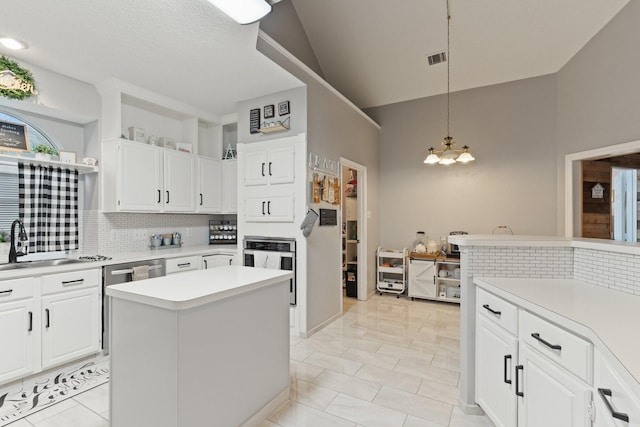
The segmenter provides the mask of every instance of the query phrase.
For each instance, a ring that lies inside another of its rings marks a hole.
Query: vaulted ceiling
[[[0,53],[93,84],[114,77],[221,115],[235,111],[235,102],[300,86],[300,82],[255,50],[259,24],[239,26],[205,0],[123,0],[95,1],[77,0],[47,1],[3,0],[0,36],[16,37],[29,45],[29,49],[15,52],[0,47]],[[443,63],[429,68],[425,56],[446,49],[446,23],[445,0],[282,0],[292,2],[327,81],[362,108],[381,105],[443,93],[446,89],[446,67]],[[458,90],[532,77],[556,72],[630,0],[451,0],[451,89]]]

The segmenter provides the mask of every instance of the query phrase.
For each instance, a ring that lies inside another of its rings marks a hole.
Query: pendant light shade
[[[447,70],[447,135],[444,139],[441,149],[437,150],[433,148],[429,148],[429,155],[425,158],[424,163],[431,165],[435,164],[446,165],[454,164],[458,162],[465,163],[471,162],[476,159],[468,152],[469,147],[465,145],[462,150],[453,148],[455,143],[450,135],[450,23],[451,17],[450,13],[449,0],[446,0],[447,16],[447,50],[446,54]]]
[[[268,14],[271,10],[271,6],[264,0],[209,0],[209,2],[240,24],[249,24],[259,20]]]

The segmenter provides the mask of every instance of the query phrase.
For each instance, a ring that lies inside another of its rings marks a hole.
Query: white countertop
[[[13,270],[0,271],[0,280],[13,279],[25,277],[39,276],[47,274],[52,274],[96,268],[100,268],[104,266],[122,263],[134,262],[153,259],[168,259],[186,256],[196,255],[200,256],[225,253],[237,254],[238,248],[236,245],[202,245],[170,249],[149,249],[144,251],[113,254],[99,253],[113,258],[111,260],[101,261],[91,261],[57,266],[21,268]],[[68,258],[78,258],[84,255],[96,255],[93,253],[76,254]]]
[[[575,238],[552,236],[508,235],[452,235],[448,237],[448,241],[461,247],[501,247],[505,246],[512,247],[563,247],[591,249],[608,251],[627,254],[640,254],[640,244],[636,243],[625,242],[601,239]]]
[[[108,286],[105,291],[108,296],[172,310],[184,310],[278,283],[292,278],[293,274],[287,271],[238,266],[225,266],[212,269],[186,272],[179,274]]]
[[[609,351],[638,383],[636,389],[640,389],[640,297],[572,279],[480,278],[473,278],[476,285],[506,299],[510,300],[527,310],[547,318],[555,323],[573,330],[594,343],[599,347]]]

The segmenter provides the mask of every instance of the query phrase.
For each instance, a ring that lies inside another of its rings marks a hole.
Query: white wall
[[[425,98],[366,110],[382,127],[380,142],[380,200],[382,245],[391,248],[409,247],[415,238],[416,231],[423,229],[430,238],[438,239],[456,229],[479,234],[491,234],[497,225],[508,225],[517,234],[531,234],[552,235],[556,233],[556,96],[556,79],[553,75],[457,92],[451,94],[451,134],[458,147],[469,145],[476,161],[463,165],[441,166],[422,163],[430,146],[438,148],[446,135],[446,95]]]

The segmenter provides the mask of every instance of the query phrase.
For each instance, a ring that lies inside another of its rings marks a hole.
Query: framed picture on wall
[[[272,104],[270,105],[268,105],[264,106],[264,117],[265,119],[269,118],[273,118],[275,115],[274,109],[274,105]]]
[[[251,134],[259,133],[260,123],[260,108],[250,109],[250,115],[249,119],[250,125],[250,129],[249,129]]]
[[[75,152],[65,151],[59,151],[60,162],[69,164],[73,164],[77,163],[77,156]]]
[[[0,150],[13,151],[17,152],[28,151],[30,148],[28,134],[26,126],[21,124],[10,122],[0,121]]]
[[[284,102],[280,102],[278,105],[279,116],[281,116],[288,115],[290,112],[290,108],[289,101],[282,101]]]

